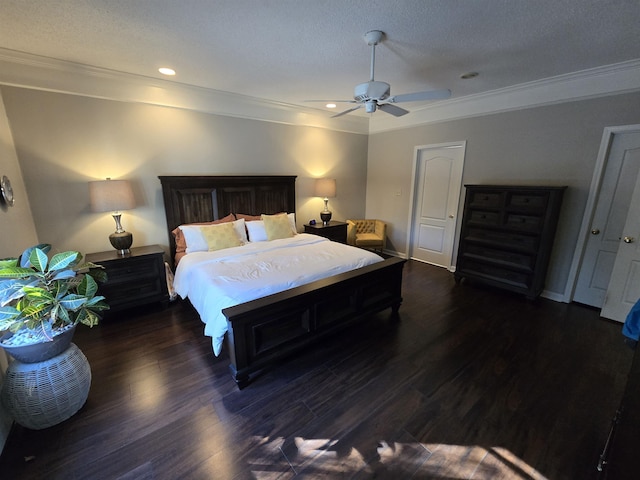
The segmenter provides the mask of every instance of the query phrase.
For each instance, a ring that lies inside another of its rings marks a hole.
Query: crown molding
[[[618,94],[640,91],[640,59],[630,61],[590,69],[517,85],[484,93],[437,102],[413,111],[409,114],[398,118],[387,115],[375,115],[371,117],[369,134],[407,128],[421,125],[541,106]]]
[[[4,85],[126,102],[149,104],[190,110],[211,114],[228,116],[300,126],[307,126],[360,134],[369,134],[408,128],[421,125],[603,96],[640,91],[640,59],[595,68],[509,87],[479,94],[435,102],[401,117],[379,114],[367,116],[349,115],[331,119],[323,110],[309,108],[144,76],[137,75],[9,50],[0,48],[0,85]]]
[[[8,50],[0,48],[0,85],[4,85],[118,101],[148,104],[184,109],[206,113],[300,126],[308,126],[368,135],[369,118],[354,116],[330,118],[325,111],[216,90],[150,77],[142,76]]]

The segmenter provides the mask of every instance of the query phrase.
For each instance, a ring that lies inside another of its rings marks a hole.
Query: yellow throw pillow
[[[237,232],[233,223],[223,223],[221,224],[204,226],[200,227],[202,235],[208,246],[208,251],[214,251],[239,246],[243,244]]]
[[[293,237],[294,233],[292,229],[291,223],[286,213],[281,214],[271,215],[262,215],[262,219],[263,221],[268,240],[272,240]]]

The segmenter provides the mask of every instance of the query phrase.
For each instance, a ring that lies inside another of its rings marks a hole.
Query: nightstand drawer
[[[330,221],[327,225],[320,223],[314,225],[304,224],[304,232],[321,236],[333,241],[343,243],[347,243],[347,222]]]
[[[157,269],[157,262],[155,258],[135,258],[125,262],[111,262],[104,265],[108,278],[108,284],[121,283],[127,283],[140,280],[143,278],[157,278],[160,272]]]
[[[160,278],[156,276],[151,278],[139,279],[132,283],[130,282],[125,283],[121,282],[112,284],[110,283],[100,286],[100,294],[105,296],[107,302],[111,307],[111,309],[120,307],[125,304],[131,303],[134,306],[141,303],[146,299],[157,297],[161,291]]]
[[[117,311],[153,302],[160,302],[165,306],[169,300],[165,275],[164,250],[156,244],[152,246],[131,248],[131,253],[125,256],[120,256],[116,251],[102,252],[87,255],[86,260],[104,266],[107,276],[107,281],[99,285],[98,293],[104,296],[107,303],[110,307],[106,314]]]

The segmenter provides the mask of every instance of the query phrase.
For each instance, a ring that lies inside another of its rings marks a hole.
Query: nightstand
[[[318,235],[329,239],[330,240],[347,244],[347,222],[331,221],[326,225],[321,222],[319,222],[314,225],[304,224],[304,232],[306,233]]]
[[[98,293],[104,296],[110,308],[106,313],[117,311],[150,303],[161,302],[165,308],[168,304],[169,298],[167,289],[164,258],[164,250],[158,245],[131,248],[131,253],[124,256],[119,255],[115,249],[110,251],[87,254],[84,260],[104,266],[108,277],[106,283],[100,283]]]

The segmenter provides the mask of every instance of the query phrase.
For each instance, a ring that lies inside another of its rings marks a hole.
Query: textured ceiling
[[[177,70],[176,82],[293,104],[303,104],[304,99],[351,99],[354,85],[369,80],[370,49],[362,35],[372,29],[384,30],[388,38],[376,49],[376,79],[390,83],[394,94],[449,87],[455,98],[565,74],[640,58],[640,2],[636,0],[182,0],[82,0],[47,1],[1,0],[0,9],[0,48],[44,56],[143,76],[160,77],[157,67],[170,66]],[[472,80],[460,80],[461,73],[477,71],[481,74]]]

